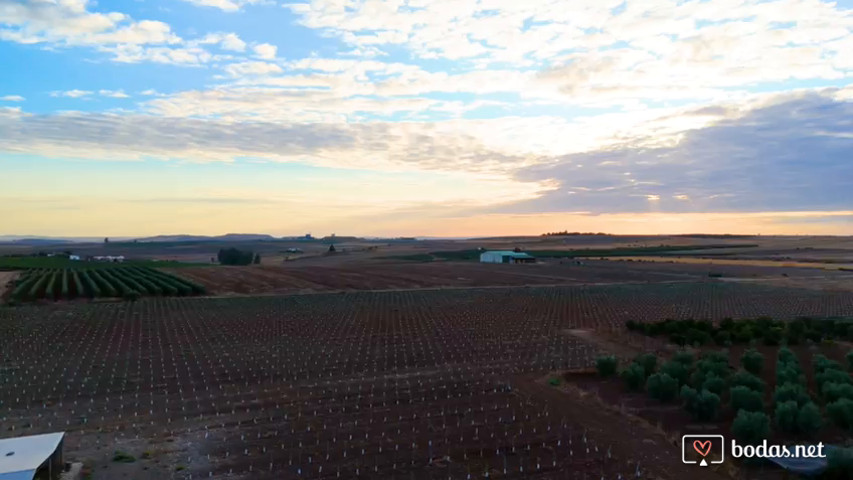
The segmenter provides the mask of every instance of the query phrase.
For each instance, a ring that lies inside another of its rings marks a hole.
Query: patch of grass
[[[430,255],[444,260],[459,261],[479,261],[480,255],[482,251],[474,249],[472,250],[444,251],[430,252]]]
[[[136,458],[128,453],[123,451],[117,450],[114,454],[112,461],[120,463],[134,463],[136,460]]]

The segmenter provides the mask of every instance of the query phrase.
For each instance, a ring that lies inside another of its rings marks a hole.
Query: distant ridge
[[[266,234],[242,234],[230,233],[225,235],[215,236],[191,235],[161,235],[135,239],[136,242],[187,242],[210,241],[253,241],[276,240],[276,237]]]
[[[0,235],[0,243],[7,244],[37,246],[42,245],[53,245],[77,243],[95,243],[102,242],[105,237],[52,237],[33,235]],[[128,237],[111,237],[111,240],[122,241]]]

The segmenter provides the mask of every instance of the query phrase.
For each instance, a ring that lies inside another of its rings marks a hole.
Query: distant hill
[[[4,243],[8,243],[18,245],[38,246],[43,245],[55,245],[71,243],[73,242],[71,240],[61,239],[33,238],[20,238],[22,239],[8,240],[0,240],[0,242]]]
[[[254,241],[266,241],[277,240],[273,236],[265,234],[240,234],[230,233],[225,235],[215,236],[183,235],[162,235],[150,237],[135,239],[138,242],[187,242],[210,241],[233,241],[237,242]]]
[[[75,243],[98,243],[103,241],[103,237],[47,237],[32,235],[0,235],[0,243],[7,244],[36,246],[45,245],[53,245]],[[125,237],[116,237],[115,240],[121,241]]]

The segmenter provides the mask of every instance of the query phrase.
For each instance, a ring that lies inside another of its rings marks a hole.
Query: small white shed
[[[54,433],[5,439],[0,439],[0,480],[33,480],[37,474],[42,478],[58,479],[62,473],[63,465],[62,446],[65,432]]]

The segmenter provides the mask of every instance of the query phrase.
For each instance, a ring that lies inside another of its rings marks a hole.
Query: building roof
[[[503,256],[509,256],[515,258],[535,258],[527,253],[520,252],[508,251],[487,251],[482,253],[497,254]]]
[[[0,439],[0,480],[32,480],[37,470],[56,450],[64,436],[64,432],[14,438]]]

